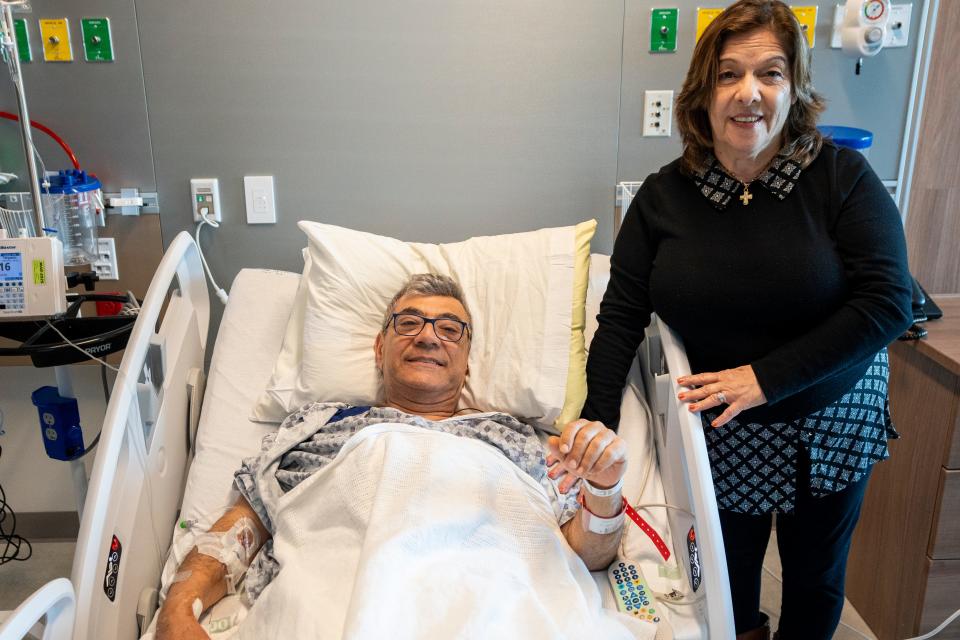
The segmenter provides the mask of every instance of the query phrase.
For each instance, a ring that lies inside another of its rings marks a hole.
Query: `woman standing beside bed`
[[[683,156],[647,178],[626,214],[611,258],[611,280],[602,303],[588,361],[588,397],[582,417],[617,425],[623,383],[652,311],[681,335],[694,374],[678,381],[686,389],[678,397],[703,419],[724,536],[738,638],[769,638],[768,618],[759,611],[761,571],[773,513],[777,513],[778,544],[783,567],[783,596],[779,638],[830,639],[841,615],[846,558],[872,465],[888,457],[887,438],[895,436],[887,406],[887,345],[910,325],[910,284],[902,226],[896,206],[862,155],[825,141],[814,127],[825,103],[812,87],[809,52],[801,27],[788,6],[776,0],[741,0],[727,9],[703,32],[675,107],[683,144]]]

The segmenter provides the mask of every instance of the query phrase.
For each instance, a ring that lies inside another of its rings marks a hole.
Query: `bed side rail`
[[[42,640],[70,640],[74,621],[76,602],[72,584],[65,578],[57,578],[47,583],[32,594],[0,625],[0,640],[20,640],[27,637],[35,625],[45,618]]]
[[[190,396],[187,381],[202,374],[210,310],[205,278],[197,246],[189,235],[181,232],[169,246],[152,280],[125,351],[104,420],[99,451],[95,459],[74,558],[72,580],[78,597],[73,639],[137,638],[136,607],[142,590],[156,588],[181,500],[189,457]]]
[[[664,481],[664,487],[670,489],[667,502],[673,504],[686,504],[695,516],[695,529],[710,639],[727,639],[735,636],[728,576],[718,511],[704,434],[699,414],[690,413],[676,398],[681,390],[675,379],[691,373],[682,340],[661,320],[654,315],[641,347],[641,367],[654,414],[662,421],[663,428],[655,428],[662,476],[672,475],[671,482]],[[671,530],[682,525],[674,523],[675,513],[670,512]],[[687,531],[676,531],[674,535],[683,534]]]

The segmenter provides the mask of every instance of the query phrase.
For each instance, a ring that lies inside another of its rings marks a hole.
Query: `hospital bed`
[[[250,407],[266,383],[278,354],[300,277],[297,273],[248,269],[236,276],[219,331],[207,379],[203,376],[210,302],[196,244],[183,232],[170,245],[152,281],[124,356],[105,418],[78,539],[72,573],[72,593],[61,581],[46,585],[19,608],[0,630],[0,640],[18,640],[36,621],[46,618],[46,638],[133,639],[145,632],[156,611],[162,574],[192,531],[206,528],[229,505],[232,476],[241,458],[258,453],[262,437],[277,426],[249,421]],[[639,565],[655,590],[661,585],[674,638],[734,638],[732,615],[720,529],[701,422],[676,402],[676,377],[690,372],[681,343],[666,325],[654,318],[631,371],[624,397],[620,433],[628,443],[631,465],[623,492],[634,503],[662,505],[637,509],[666,543],[669,562],[641,529],[628,522],[622,552]],[[588,334],[608,277],[609,259],[593,256],[588,297]],[[594,573],[605,607],[615,607],[614,596],[605,572]]]

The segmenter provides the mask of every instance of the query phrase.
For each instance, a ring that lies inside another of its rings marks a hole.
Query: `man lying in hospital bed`
[[[626,468],[626,446],[616,434],[599,423],[572,422],[543,446],[532,428],[503,413],[457,412],[467,374],[473,328],[460,286],[444,276],[421,275],[412,277],[391,302],[373,345],[382,382],[383,404],[374,408],[315,402],[289,416],[278,432],[266,437],[259,457],[247,459],[235,476],[240,498],[197,542],[181,566],[159,615],[156,639],[207,637],[197,620],[201,612],[235,589],[245,574],[244,595],[255,603],[239,630],[239,637],[453,637],[653,637],[640,620],[602,609],[597,588],[587,569],[604,569],[616,555],[624,522],[620,484]]]

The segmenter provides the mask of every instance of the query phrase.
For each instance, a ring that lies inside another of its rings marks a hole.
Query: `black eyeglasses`
[[[428,322],[432,324],[436,335],[440,340],[457,343],[461,340],[465,332],[469,335],[469,324],[453,318],[431,318],[409,313],[393,313],[391,317],[394,329],[399,336],[418,336]]]

